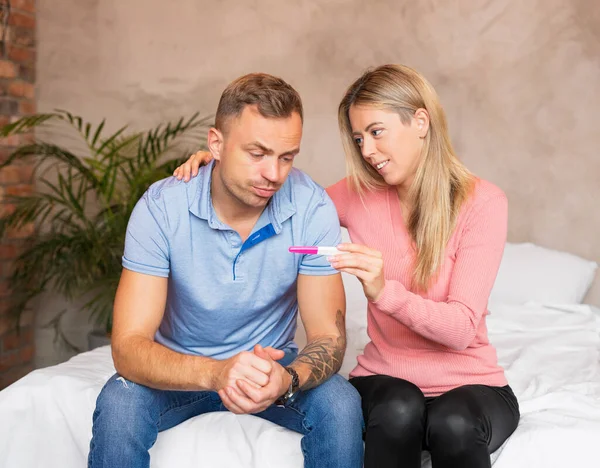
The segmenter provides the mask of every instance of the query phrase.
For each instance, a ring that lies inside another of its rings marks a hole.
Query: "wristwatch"
[[[290,367],[284,367],[285,370],[290,374],[291,378],[291,382],[289,387],[287,391],[280,397],[276,400],[275,404],[281,406],[286,406],[292,402],[295,398],[298,392],[299,388],[299,379],[298,375],[294,369]]]

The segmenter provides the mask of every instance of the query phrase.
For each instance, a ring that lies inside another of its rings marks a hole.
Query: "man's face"
[[[213,175],[218,177],[229,198],[237,204],[253,208],[263,208],[274,194],[284,183],[292,167],[294,158],[299,151],[302,132],[302,121],[300,115],[295,112],[287,118],[265,118],[257,110],[255,106],[246,106],[239,117],[231,119],[224,134],[220,154],[215,156],[219,163]]]

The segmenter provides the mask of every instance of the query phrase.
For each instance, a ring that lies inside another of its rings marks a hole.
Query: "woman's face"
[[[409,189],[419,164],[424,138],[428,131],[429,121],[427,113],[424,109],[418,109],[412,118],[410,123],[405,125],[397,112],[363,105],[352,105],[349,110],[349,118],[355,142],[360,150],[365,161],[373,167],[382,177],[389,186],[401,186],[405,189]]]

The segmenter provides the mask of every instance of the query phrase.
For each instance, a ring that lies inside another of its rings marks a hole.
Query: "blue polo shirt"
[[[178,352],[223,359],[252,348],[256,343],[289,351],[298,349],[293,340],[296,330],[297,304],[297,275],[330,275],[338,273],[323,256],[290,254],[287,247],[294,245],[335,246],[341,241],[340,227],[335,207],[323,188],[298,169],[292,169],[284,185],[272,198],[264,210],[247,240],[243,243],[237,232],[219,220],[213,207],[210,193],[211,177],[214,162],[200,169],[198,176],[187,183],[171,177],[153,184],[135,206],[128,224],[122,265],[126,269],[149,275],[168,277],[168,291],[165,314],[155,337],[156,341]]]

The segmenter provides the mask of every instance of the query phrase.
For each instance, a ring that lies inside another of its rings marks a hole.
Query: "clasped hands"
[[[270,347],[263,347],[255,344],[253,351],[244,351],[222,361],[217,361],[214,377],[213,387],[218,393],[225,407],[233,413],[238,414],[250,414],[262,412],[277,400],[290,387],[291,377],[281,364],[275,361],[284,358],[284,352]]]

